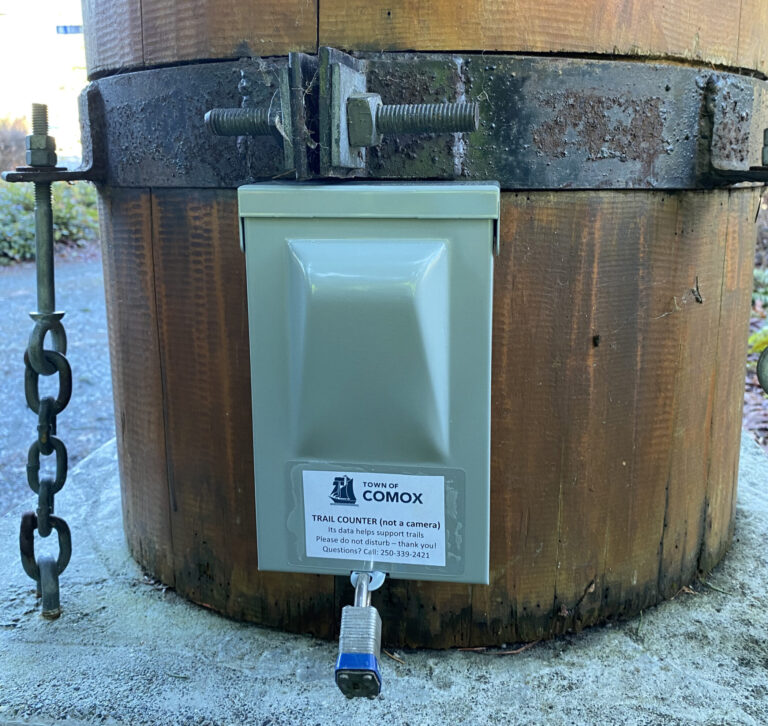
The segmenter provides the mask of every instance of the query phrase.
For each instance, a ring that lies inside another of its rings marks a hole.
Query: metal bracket
[[[280,111],[271,100],[268,108],[253,106],[245,93],[242,108],[218,108],[209,110],[204,117],[205,123],[214,134],[228,136],[281,135],[283,139],[286,172],[293,172],[298,180],[316,177],[346,177],[364,172],[367,167],[367,147],[379,145],[384,133],[442,133],[476,131],[479,123],[479,103],[384,105],[379,94],[367,94],[367,62],[328,47],[321,47],[318,58],[300,53],[290,53],[288,67],[279,71]],[[242,70],[241,91],[249,92],[250,84]]]
[[[749,166],[749,145],[753,120],[750,112],[754,105],[754,86],[741,82],[733,77],[725,77],[713,75],[707,81],[705,92],[705,123],[710,127],[703,129],[702,138],[709,134],[709,155],[710,173],[717,180],[724,184],[747,182],[768,183],[768,129],[763,129],[763,142],[760,166]]]
[[[268,106],[257,106],[251,97],[252,81],[250,77],[250,69],[244,68],[240,71],[241,78],[238,84],[238,88],[242,96],[242,102],[240,108],[212,108],[205,113],[204,122],[210,132],[219,136],[238,136],[238,145],[245,144],[250,136],[280,136],[283,140],[284,169],[292,172],[294,167],[293,131],[292,127],[290,70],[287,66],[275,70],[278,88],[270,98]]]
[[[292,149],[296,179],[301,180],[312,178],[318,166],[319,148],[316,140],[317,132],[318,98],[317,90],[318,62],[317,57],[302,53],[290,53],[289,58],[291,127]]]
[[[365,93],[367,83],[365,75],[365,62],[333,48],[322,47],[320,51],[319,86],[320,105],[319,110],[320,132],[320,176],[348,176],[357,170],[365,168],[366,152],[364,148],[354,148],[349,145],[349,134],[347,124],[347,100],[352,93]]]
[[[98,182],[105,178],[106,160],[103,101],[97,85],[92,83],[79,95],[79,108],[82,149],[82,162],[80,167],[71,170],[64,167],[44,167],[22,166],[13,171],[2,172],[2,179],[7,182],[28,182],[47,183],[61,181],[68,182],[82,180]]]
[[[353,57],[331,48],[323,47],[320,51],[320,112],[321,150],[328,150],[321,154],[320,176],[345,176],[367,167],[367,148],[381,144],[383,134],[443,133],[475,131],[479,124],[479,103],[407,104],[384,105],[379,94],[367,93],[367,62]]]
[[[367,86],[364,62],[330,47],[321,47],[319,57],[320,61],[319,72],[320,94],[319,119],[320,123],[320,176],[346,176],[358,169],[364,169],[366,165],[366,150],[362,147],[351,147],[349,141],[347,110],[347,101],[352,94],[365,93]]]
[[[298,180],[310,178],[310,155],[317,145],[308,126],[308,119],[313,118],[311,99],[306,98],[312,93],[318,59],[303,53],[289,53],[288,65],[276,70],[278,90],[274,93],[267,106],[257,106],[252,99],[251,92],[253,84],[250,69],[242,68],[238,87],[243,98],[241,108],[215,108],[205,112],[204,121],[211,133],[222,136],[238,136],[238,143],[247,144],[249,136],[270,135],[282,137],[285,174],[294,173]]]

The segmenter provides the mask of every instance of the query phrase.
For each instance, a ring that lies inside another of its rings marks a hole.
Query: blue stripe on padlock
[[[366,653],[343,653],[338,656],[336,667],[336,671],[344,670],[367,671],[373,671],[381,683],[381,678],[378,665],[378,660],[375,655]]]

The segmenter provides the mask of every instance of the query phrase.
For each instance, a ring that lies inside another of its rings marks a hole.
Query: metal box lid
[[[488,581],[490,457],[490,391],[493,231],[499,203],[499,188],[491,184],[309,184],[249,185],[238,190],[246,258],[259,568],[270,570],[340,574],[383,569],[393,577],[466,582]]]
[[[482,183],[431,183],[409,184],[387,183],[304,184],[276,183],[247,185],[238,189],[239,213],[241,217],[292,218],[341,218],[460,219],[499,219],[499,185],[482,181]]]

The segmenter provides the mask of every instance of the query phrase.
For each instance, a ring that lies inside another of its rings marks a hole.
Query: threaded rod
[[[408,104],[379,106],[376,113],[376,130],[380,133],[430,133],[475,131],[479,123],[479,103],[454,103],[452,104]]]
[[[39,135],[46,136],[48,133],[48,112],[47,105],[34,103],[32,105],[32,133],[35,135]]]
[[[53,226],[51,196],[51,183],[34,183],[35,192],[35,234],[37,278],[37,313],[52,313],[55,309],[53,237]]]
[[[245,108],[231,109],[217,108],[207,112],[204,118],[205,124],[212,133],[223,136],[262,135],[279,134],[276,125],[276,118],[269,116],[268,110],[256,108]]]

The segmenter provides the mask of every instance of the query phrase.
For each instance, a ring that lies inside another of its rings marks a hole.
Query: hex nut
[[[26,152],[26,161],[27,165],[44,167],[49,166],[55,166],[57,162],[57,155],[52,150],[42,149],[28,149]]]
[[[44,135],[33,135],[26,136],[26,150],[40,150],[55,151],[55,140],[53,137]]]
[[[376,118],[377,108],[382,105],[381,97],[377,94],[359,93],[350,95],[347,102],[347,113],[349,144],[353,147],[362,147],[375,146],[381,143],[382,137],[376,130]]]

